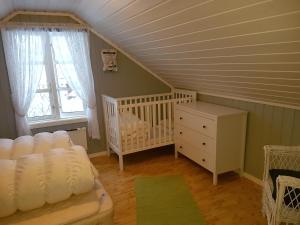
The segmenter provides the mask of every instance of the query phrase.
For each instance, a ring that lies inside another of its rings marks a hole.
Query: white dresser
[[[213,173],[213,183],[217,185],[217,180],[218,174],[239,169],[241,173],[244,166],[244,160],[245,140],[246,130],[247,112],[240,110],[202,102],[195,102],[193,103],[175,105],[175,157],[177,157],[179,152]]]

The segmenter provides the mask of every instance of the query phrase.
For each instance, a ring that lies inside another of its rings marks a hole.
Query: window
[[[73,29],[69,28],[64,29],[58,28],[37,28],[33,27],[19,28],[10,27],[1,29],[1,32],[12,95],[11,95],[15,112],[17,130],[19,135],[25,135],[30,133],[30,127],[27,121],[42,121],[31,126],[51,124],[60,124],[74,122],[75,120],[66,120],[62,121],[61,118],[73,118],[77,121],[85,120],[88,124],[89,137],[97,139],[100,139],[99,126],[97,115],[97,108],[93,76],[91,65],[89,48],[88,31],[84,28]],[[85,115],[84,117],[78,118],[78,115]]]
[[[67,71],[71,76],[76,73],[72,60],[68,45],[63,35],[58,32],[52,32],[47,32],[45,55],[45,59],[41,59],[41,57],[34,57],[35,61],[34,64],[39,67],[42,73],[35,96],[30,105],[27,115],[28,121],[34,121],[52,119],[57,119],[74,117],[82,115],[85,115],[86,107],[67,81],[64,76],[64,72]],[[56,54],[57,50],[61,54]]]

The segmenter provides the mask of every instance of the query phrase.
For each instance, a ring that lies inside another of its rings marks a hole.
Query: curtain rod
[[[88,30],[88,27],[85,25],[81,24],[63,23],[46,23],[22,22],[5,22],[7,23],[0,24],[0,28],[51,28],[55,29],[55,28],[74,29],[84,29]]]

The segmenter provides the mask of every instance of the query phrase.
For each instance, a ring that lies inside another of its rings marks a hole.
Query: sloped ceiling
[[[30,0],[0,0],[0,17],[6,16],[10,12],[16,10],[62,11],[73,13],[86,21],[97,31],[144,64],[148,68],[175,87],[192,89],[203,93],[249,99],[249,100],[284,104],[300,108],[300,0],[294,0],[162,0]]]

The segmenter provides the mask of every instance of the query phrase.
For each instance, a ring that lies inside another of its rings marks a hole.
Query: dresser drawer
[[[194,115],[190,113],[180,110],[176,109],[175,112],[175,123],[191,128],[197,131],[201,132],[201,133],[214,138],[216,135],[216,124],[215,120],[199,116],[200,115]]]
[[[175,150],[179,152],[187,157],[200,165],[205,168],[211,171],[212,171],[212,159],[210,155],[205,151],[199,148],[195,147],[190,144],[179,138],[178,138],[175,143]]]
[[[179,124],[175,124],[175,130],[174,132],[175,140],[180,139],[200,149],[205,151],[209,154],[211,155],[215,155],[215,139],[212,138],[201,134],[201,133],[189,128]]]

